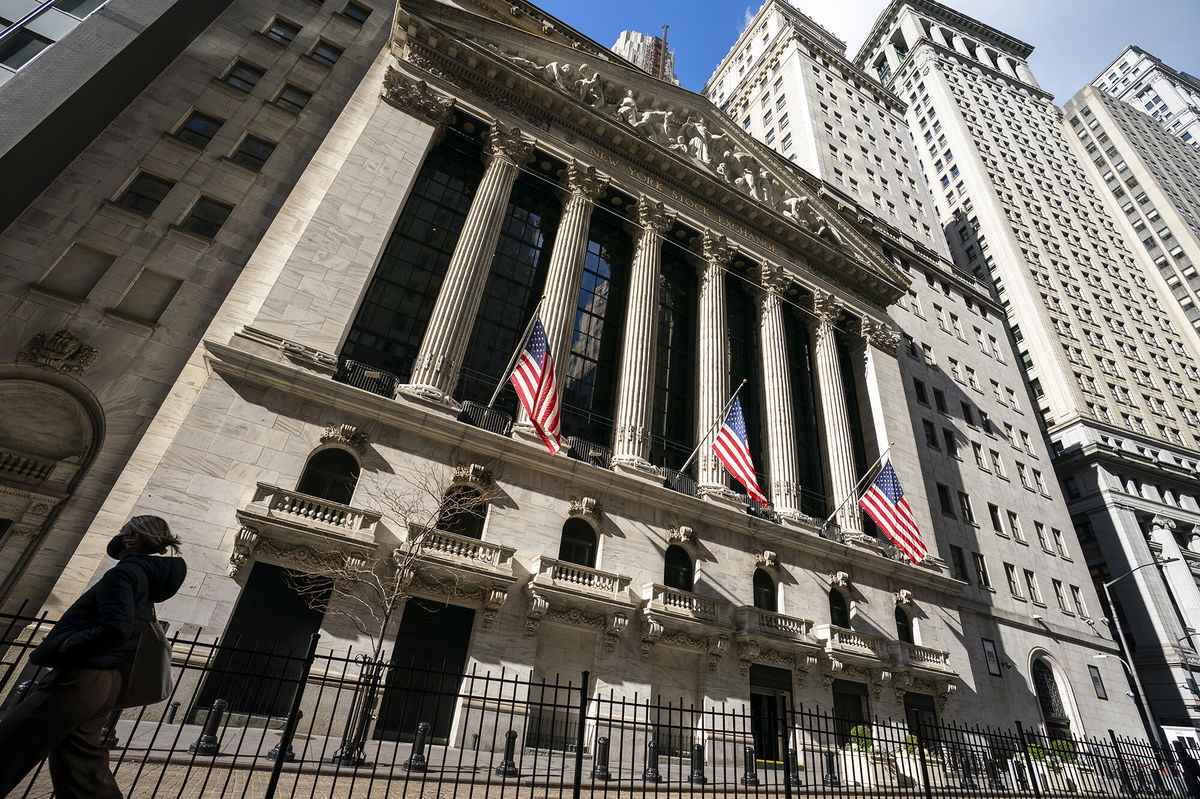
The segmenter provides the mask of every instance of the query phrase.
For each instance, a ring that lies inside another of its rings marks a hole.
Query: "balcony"
[[[813,625],[811,621],[751,606],[742,606],[735,609],[736,631],[735,636],[740,670],[746,675],[751,664],[756,661],[774,665],[785,665],[790,668],[806,671],[816,665],[822,646],[812,635]]]
[[[813,622],[803,619],[750,606],[743,606],[736,609],[736,626],[740,633],[758,634],[805,644],[817,644],[812,634]]]
[[[685,473],[666,467],[659,467],[659,470],[664,480],[663,485],[669,489],[689,496],[698,497],[699,493],[698,485],[695,479]]]
[[[700,651],[708,654],[709,670],[716,670],[719,660],[728,647],[731,629],[725,621],[730,606],[725,601],[656,584],[645,584],[642,589],[643,602],[642,657],[647,659],[652,648],[658,643],[680,649]]]
[[[718,607],[724,603],[712,598],[689,592],[667,587],[659,584],[648,584],[643,587],[642,596],[646,603],[645,610],[649,613],[658,614],[682,621],[704,624],[718,624]]]
[[[439,530],[413,525],[406,541],[402,542],[399,548],[403,553],[414,553],[424,567],[423,571],[436,574],[444,578],[473,581],[477,577],[500,578],[509,584],[514,580],[512,567],[515,549],[484,541]]]
[[[389,398],[395,397],[398,380],[393,374],[349,359],[341,359],[333,380]]]
[[[890,654],[898,670],[908,670],[918,677],[947,679],[956,677],[957,673],[950,666],[948,652],[905,642],[896,641],[889,644]]]
[[[629,591],[630,577],[607,572],[542,556],[535,563],[535,573],[527,589],[530,601],[526,626],[527,634],[532,633],[544,620],[576,627],[593,628],[604,631],[607,651],[614,652],[617,638],[625,629],[636,606],[635,600]]]
[[[564,439],[565,448],[568,456],[573,459],[585,462],[603,469],[611,469],[611,449],[607,447],[576,436],[569,436]]]
[[[238,520],[245,526],[285,547],[306,546],[318,552],[334,550],[367,554],[375,549],[375,531],[381,517],[380,513],[337,503],[264,483],[259,483],[251,503],[236,512]]]
[[[464,401],[458,416],[458,420],[481,429],[503,436],[510,436],[513,420],[511,415],[472,401]]]
[[[825,653],[833,660],[846,664],[867,667],[884,667],[890,665],[891,660],[888,641],[882,637],[858,632],[826,624],[814,626],[813,632],[816,639],[823,644]]]

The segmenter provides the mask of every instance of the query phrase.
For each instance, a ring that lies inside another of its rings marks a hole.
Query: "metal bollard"
[[[707,781],[704,771],[704,748],[702,744],[694,743],[691,748],[690,759],[691,767],[689,777],[689,782],[696,784],[705,784]]]
[[[286,752],[281,752],[282,736],[281,740],[264,755],[265,758],[272,761],[282,759],[283,762],[294,762],[296,758],[294,750],[290,742],[287,748]],[[297,721],[303,716],[302,711],[297,711]]]
[[[479,747],[480,733],[473,733],[471,737],[472,739],[472,750],[478,751]]]
[[[227,700],[222,699],[215,700],[203,726],[199,739],[189,747],[188,752],[200,755],[218,755],[220,743],[218,733],[224,713],[228,706]]]
[[[165,723],[169,724],[174,723],[178,711],[181,706],[181,702],[175,701],[169,704],[165,720]]]
[[[607,781],[612,777],[609,767],[609,752],[610,742],[608,737],[599,737],[597,741],[596,751],[592,773],[593,778]]]
[[[758,786],[760,783],[757,772],[757,765],[754,746],[749,745],[744,746],[744,773],[741,779],[742,784],[749,786]]]
[[[656,783],[661,781],[661,775],[659,769],[659,759],[657,745],[654,739],[650,739],[647,743],[646,748],[646,756],[643,774],[643,780]]]
[[[800,766],[795,748],[788,749],[789,763],[788,762],[789,772],[788,778],[790,785],[798,788],[801,784],[800,773]]]
[[[424,752],[428,735],[432,726],[427,722],[419,722],[409,758],[404,762],[403,766],[407,771],[426,772],[428,763]]]
[[[967,751],[959,754],[959,763],[961,776],[960,781],[960,787],[964,789],[973,790],[978,789],[978,784],[975,778],[973,759]]]
[[[830,787],[840,787],[840,780],[837,771],[836,760],[833,752],[824,752],[825,770],[822,780],[823,784]]]
[[[515,778],[520,776],[520,772],[515,763],[515,746],[518,735],[515,731],[511,729],[505,733],[505,745],[503,761],[495,770],[496,775],[504,777]]]
[[[108,715],[100,732],[100,745],[110,750],[117,748],[119,744],[119,739],[116,733],[115,726],[120,714],[120,709],[114,708]]]

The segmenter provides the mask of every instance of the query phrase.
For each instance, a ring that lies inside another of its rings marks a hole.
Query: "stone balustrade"
[[[832,655],[851,655],[881,662],[890,660],[889,642],[882,637],[830,625],[820,625],[814,628],[814,635],[825,644],[826,652]]]
[[[737,626],[740,631],[762,633],[796,639],[811,639],[813,622],[808,620],[751,606],[742,606],[737,609]]]
[[[406,546],[410,548],[417,547],[420,555],[424,557],[467,563],[479,566],[500,569],[510,569],[515,549],[436,529],[414,528],[410,533]]]
[[[625,593],[632,578],[543,556],[538,559],[535,566],[536,571],[535,582],[548,584],[561,588],[587,591],[615,597]]]
[[[896,641],[891,644],[891,655],[898,666],[909,666],[924,669],[947,672],[951,671],[948,652],[905,642]]]
[[[657,584],[647,584],[643,589],[643,598],[647,604],[647,609],[677,616],[713,622],[718,621],[718,603],[715,599]]]
[[[381,513],[360,509],[267,484],[259,483],[254,503],[265,505],[269,516],[286,518],[294,522],[319,524],[334,527],[356,537],[373,537]]]

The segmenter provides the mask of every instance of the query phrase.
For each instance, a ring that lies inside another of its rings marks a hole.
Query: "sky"
[[[1136,44],[1177,69],[1200,75],[1200,47],[1196,47],[1200,24],[1200,0],[942,0],[946,4],[1035,47],[1030,64],[1040,84],[1062,104],[1115,59],[1127,44]],[[658,35],[663,24],[671,25],[667,41],[676,54],[676,71],[684,87],[698,92],[760,5],[759,0],[645,0],[533,0],[545,10],[604,45],[611,46],[624,28]],[[847,56],[852,59],[879,13],[886,7],[886,0],[792,0],[794,5],[847,43]]]

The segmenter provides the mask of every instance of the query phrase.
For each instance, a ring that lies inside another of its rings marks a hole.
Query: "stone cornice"
[[[788,562],[805,563],[816,557],[852,565],[856,573],[871,572],[906,586],[920,586],[956,597],[965,584],[950,577],[879,556],[819,536],[817,525],[776,525],[723,506],[654,485],[642,479],[593,466],[564,457],[548,457],[542,445],[504,437],[468,425],[405,398],[393,400],[337,382],[315,372],[230,345],[205,340],[206,360],[212,370],[227,381],[252,383],[339,410],[339,414],[373,422],[450,447],[462,447],[490,461],[536,472],[556,481],[568,481],[577,490],[594,497],[614,497],[671,511],[678,518],[717,527],[745,537],[745,551],[766,547],[780,553]]]

